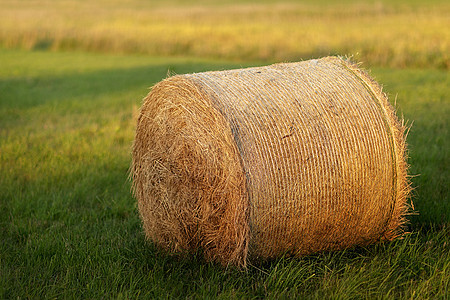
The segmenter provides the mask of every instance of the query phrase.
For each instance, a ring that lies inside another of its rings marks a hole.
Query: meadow
[[[292,61],[331,54],[352,55],[358,60],[374,65],[401,67],[432,67],[446,69],[450,68],[450,18],[450,3],[442,0],[414,1],[401,0],[389,1],[366,1],[348,0],[341,2],[325,1],[264,1],[257,4],[247,1],[180,0],[176,1],[101,0],[97,1],[43,0],[39,1],[25,0],[3,0],[0,12],[0,45],[4,47],[20,47],[28,49],[75,50],[156,55],[183,55],[238,60],[279,61]]]
[[[266,0],[261,4],[201,1],[192,6],[183,1],[141,3],[137,1],[40,1],[19,1],[5,0],[0,14],[0,298],[306,298],[359,299],[363,298],[446,299],[450,293],[450,205],[448,200],[450,177],[448,117],[450,113],[449,45],[450,41],[449,5],[442,1],[431,1],[426,5],[419,1],[385,1],[361,3],[347,0],[345,6],[330,5],[327,1],[276,4]],[[201,254],[170,256],[145,240],[128,177],[136,119],[142,100],[151,86],[168,75],[260,65],[281,60],[298,60],[329,54],[355,55],[383,86],[399,115],[412,124],[408,137],[410,170],[415,213],[409,217],[408,234],[396,241],[341,251],[321,253],[300,258],[283,258],[251,265],[244,271],[204,262]]]

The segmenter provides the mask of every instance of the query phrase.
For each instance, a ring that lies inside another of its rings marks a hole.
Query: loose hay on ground
[[[134,192],[147,238],[170,251],[195,251],[200,248],[208,260],[215,260],[225,265],[245,266],[248,261],[276,257],[284,254],[303,255],[325,250],[333,250],[385,240],[391,240],[400,235],[408,208],[407,201],[409,190],[406,169],[404,126],[400,123],[380,86],[355,64],[337,57],[243,69],[172,76],[155,85],[143,103],[138,121],[132,156],[131,174]]]

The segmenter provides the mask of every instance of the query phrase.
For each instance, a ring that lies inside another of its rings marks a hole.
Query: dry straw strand
[[[286,254],[301,255],[327,250],[334,250],[386,240],[391,240],[401,235],[408,209],[407,200],[410,190],[407,175],[405,130],[378,84],[354,63],[338,57],[327,57],[322,59],[252,68],[172,76],[157,84],[145,99],[138,119],[131,172],[134,193],[147,237],[162,247],[174,252],[203,250],[206,258],[227,265],[246,266],[248,260],[266,259]]]

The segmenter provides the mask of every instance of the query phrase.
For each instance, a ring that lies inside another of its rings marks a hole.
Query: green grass
[[[183,73],[248,66],[231,62],[191,58],[174,58],[76,53],[35,52],[3,49],[0,53],[0,256],[0,298],[168,298],[179,297],[202,298],[356,298],[446,298],[449,293],[450,264],[449,155],[449,138],[448,128],[450,81],[448,72],[435,69],[404,69],[374,68],[372,73],[384,86],[392,101],[397,97],[398,112],[414,124],[409,134],[411,174],[421,174],[412,178],[415,188],[414,204],[420,214],[411,217],[410,234],[395,242],[331,253],[324,253],[296,259],[284,258],[252,266],[244,272],[232,268],[225,270],[214,264],[205,263],[200,255],[177,257],[167,255],[145,241],[127,174],[131,158],[130,151],[138,109],[150,86],[170,73]]]
[[[449,171],[450,157],[448,150],[450,146],[449,122],[450,110],[450,102],[448,97],[450,90],[450,77],[448,72],[433,71],[424,69],[418,70],[400,70],[380,69],[374,72],[375,77],[384,84],[386,90],[390,95],[390,99],[394,101],[397,97],[398,114],[412,125],[408,138],[409,147],[409,158],[410,169],[409,174],[417,177],[412,178],[414,189],[414,205],[420,215],[411,217],[413,224],[422,223],[448,224],[450,220],[450,203],[449,199],[450,175]]]

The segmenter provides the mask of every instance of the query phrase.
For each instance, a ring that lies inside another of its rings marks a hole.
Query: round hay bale
[[[401,234],[407,207],[409,189],[406,168],[404,127],[399,121],[380,86],[356,65],[339,57],[327,57],[322,59],[235,70],[179,75],[168,78],[155,85],[144,101],[138,120],[132,156],[131,174],[134,192],[147,238],[173,252],[202,250],[206,258],[227,265],[245,266],[248,260],[266,259],[284,255],[304,255],[320,251],[341,249],[395,238]]]

